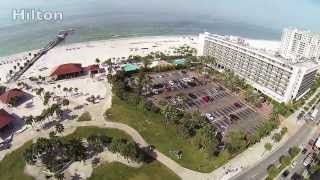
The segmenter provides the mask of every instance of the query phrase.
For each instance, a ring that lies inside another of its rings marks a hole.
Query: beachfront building
[[[0,101],[5,104],[10,105],[17,106],[22,103],[28,100],[30,96],[30,95],[19,89],[15,88],[16,89],[12,89],[5,92],[0,96]]]
[[[186,65],[186,60],[184,59],[177,59],[175,60],[171,63],[177,66],[181,66]]]
[[[59,66],[54,69],[50,75],[50,77],[52,80],[56,80],[67,79],[73,78],[85,75],[93,75],[99,73],[100,69],[99,65],[91,65],[83,68],[81,64],[77,64],[71,63],[69,64],[64,64]]]
[[[248,47],[249,46],[231,41],[228,37],[207,33],[199,35],[199,43],[198,56],[213,56],[216,60],[216,65],[222,69],[227,69],[232,71],[239,76],[244,79],[255,88],[264,94],[277,101],[286,103],[293,100],[297,100],[304,96],[310,89],[314,82],[319,66],[316,62],[310,60],[298,63],[294,63],[285,59],[278,55],[269,53]]]
[[[124,72],[127,73],[134,73],[139,71],[140,67],[136,64],[125,64],[123,67]]]
[[[312,58],[318,61],[320,61],[320,33],[314,33],[310,31],[306,31],[295,29],[284,29],[282,34],[280,50],[280,54],[285,58],[287,59],[291,59],[294,61],[298,61],[305,58],[308,59],[312,59]]]
[[[0,109],[0,130],[1,130],[9,125],[16,120],[16,118],[3,109]]]

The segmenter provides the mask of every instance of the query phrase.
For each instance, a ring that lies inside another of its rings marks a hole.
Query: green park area
[[[158,150],[174,160],[183,166],[190,169],[195,170],[202,172],[210,172],[219,167],[228,161],[231,157],[228,151],[224,151],[218,156],[212,156],[206,150],[201,151],[198,147],[195,142],[197,137],[192,138],[188,139],[183,138],[180,133],[177,132],[176,126],[169,124],[163,123],[163,116],[160,114],[148,111],[144,111],[140,110],[138,106],[133,106],[119,99],[118,97],[114,96],[112,106],[106,113],[109,119],[113,121],[127,124],[137,130],[145,139],[149,143],[155,146]],[[173,151],[182,151],[182,156],[180,160]]]
[[[151,163],[145,164],[141,167],[136,169],[119,163],[106,163],[96,168],[93,173],[92,179],[102,179],[98,177],[108,177],[107,179],[156,179],[160,177],[168,177],[165,179],[172,180],[179,179],[174,173],[163,165],[156,161],[152,161]],[[6,180],[13,179],[33,180],[34,178],[29,176],[23,172],[26,164],[23,154],[31,145],[31,141],[23,145],[23,146],[11,153],[6,155],[4,159],[0,163],[0,171],[2,172],[0,175],[0,179]],[[80,127],[73,133],[65,137],[66,139],[82,137],[80,138],[88,138],[91,134],[98,135],[106,135],[110,137],[127,139],[131,139],[131,137],[125,133],[121,131],[113,129],[108,129],[92,127]]]

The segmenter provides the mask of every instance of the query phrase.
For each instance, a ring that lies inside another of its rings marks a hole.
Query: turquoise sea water
[[[269,0],[270,2],[265,3],[254,0],[237,1],[229,0],[137,0],[128,0],[124,1],[114,0],[56,0],[52,1],[46,0],[9,0],[11,1],[2,0],[0,3],[0,57],[3,56],[42,47],[51,39],[52,39],[59,30],[72,28],[76,29],[76,33],[68,38],[65,43],[70,43],[105,39],[112,38],[113,35],[120,35],[121,37],[136,36],[159,35],[196,34],[206,31],[222,34],[230,34],[262,39],[279,39],[282,27],[293,26],[304,27],[318,29],[320,25],[307,18],[311,12],[317,13],[311,15],[320,15],[319,3],[309,2],[313,5],[311,10],[305,3],[299,5],[300,8],[306,6],[304,17],[300,17],[296,13],[286,12],[276,8],[284,5],[277,0]],[[12,9],[28,8],[55,11],[64,11],[64,19],[60,22],[17,22],[12,20]],[[300,18],[306,19],[300,23],[297,23]],[[290,2],[288,0],[283,0],[282,3]],[[295,0],[290,0],[291,5]],[[304,10],[299,10],[302,15]]]

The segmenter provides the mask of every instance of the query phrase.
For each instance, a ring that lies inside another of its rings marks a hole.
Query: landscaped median
[[[267,176],[266,180],[271,180],[277,177],[285,168],[291,164],[291,163],[295,158],[300,153],[301,149],[297,147],[293,147],[289,149],[288,155],[284,155],[279,158],[279,161],[280,165],[277,165],[273,164],[269,165],[268,170],[267,168],[268,174],[268,178]]]

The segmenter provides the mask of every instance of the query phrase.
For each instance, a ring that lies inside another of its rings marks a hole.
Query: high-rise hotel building
[[[310,31],[305,31],[296,29],[292,29],[288,28],[290,29],[284,29],[282,34],[280,50],[280,54],[285,58],[287,59],[291,59],[295,61],[297,61],[302,58],[313,59],[319,61],[320,61],[320,33],[314,33]]]
[[[242,41],[232,41],[226,36],[221,36],[209,33],[199,34],[199,43],[198,56],[210,56],[215,57],[216,62],[219,67],[233,71],[234,73],[243,78],[251,85],[264,94],[279,102],[287,103],[293,100],[298,100],[308,92],[313,84],[319,67],[320,67],[316,62],[310,60],[298,63],[294,63],[285,59],[278,55],[251,48]]]

